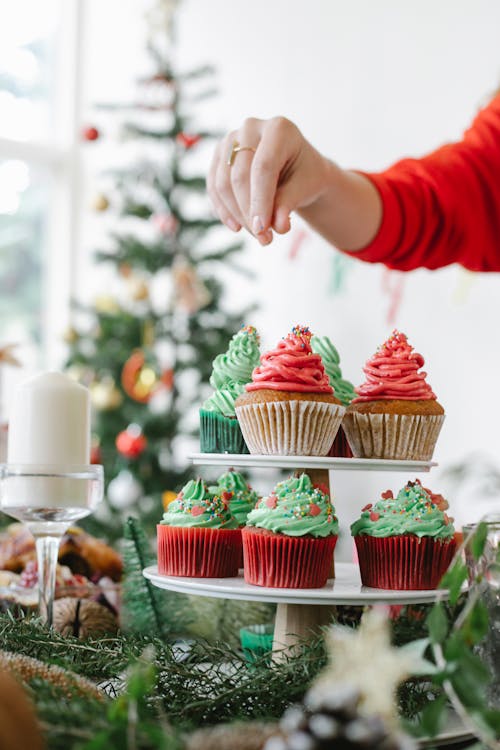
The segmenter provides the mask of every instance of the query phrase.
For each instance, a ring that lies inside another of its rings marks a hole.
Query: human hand
[[[290,121],[281,116],[266,120],[251,118],[245,120],[241,128],[228,134],[221,140],[216,148],[207,179],[207,189],[215,211],[223,223],[235,232],[244,227],[258,238],[262,245],[268,245],[273,239],[273,230],[281,235],[290,230],[290,213],[310,205],[319,198],[327,186],[329,163],[303,136],[298,128]],[[241,146],[241,151],[234,152],[235,143]],[[232,164],[228,163],[232,154]]]

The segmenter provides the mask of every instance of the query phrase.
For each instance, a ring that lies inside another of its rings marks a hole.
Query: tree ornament
[[[409,675],[416,666],[416,658],[403,650],[391,646],[389,621],[386,610],[374,608],[365,613],[357,630],[339,627],[332,627],[327,635],[327,645],[330,657],[328,665],[313,684],[308,694],[309,703],[313,707],[320,704],[333,686],[340,684],[349,685],[359,696],[359,701],[355,704],[364,715],[380,717],[393,726],[397,726],[397,715],[395,703],[395,691],[400,682]]]
[[[178,494],[176,492],[169,490],[162,492],[162,500],[163,508],[166,510],[170,504],[172,502],[177,498]]]
[[[170,236],[176,233],[179,223],[176,217],[170,213],[165,213],[163,214],[155,214],[151,216],[151,221],[156,230],[162,234]]]
[[[151,398],[158,387],[158,376],[154,369],[146,363],[146,359],[142,350],[135,350],[125,363],[122,370],[121,380],[123,389],[128,396],[139,403],[147,403]]]
[[[68,326],[63,335],[63,339],[66,344],[70,345],[75,343],[79,339],[79,334],[77,330],[72,326]]]
[[[174,304],[189,315],[193,315],[211,302],[211,295],[207,288],[198,275],[195,268],[184,258],[177,256],[172,267],[172,273],[174,288]]]
[[[116,439],[116,447],[119,453],[126,458],[131,459],[136,459],[143,453],[147,446],[147,439],[143,434],[140,426],[136,424],[132,424],[127,427],[127,429],[119,433]]]
[[[121,510],[129,507],[135,504],[141,497],[143,493],[143,487],[133,474],[127,470],[122,470],[109,484],[107,491],[107,496],[110,504],[115,508]]]
[[[120,391],[116,386],[114,379],[110,377],[106,377],[99,381],[90,384],[90,393],[92,405],[99,411],[111,411],[119,408],[123,401],[123,397]]]
[[[116,617],[109,608],[91,600],[65,597],[54,601],[53,624],[54,629],[65,636],[71,636],[84,639],[90,636],[99,636],[107,634],[115,634],[118,629],[118,622]]]
[[[130,274],[126,281],[126,287],[129,297],[136,302],[147,300],[149,296],[149,286],[145,280],[137,275]]]
[[[3,673],[0,676],[0,747],[4,750],[18,750],[24,748],[31,750],[42,750],[45,746],[41,733],[34,707],[23,688],[11,675]]]
[[[90,455],[90,464],[102,464],[102,453],[99,438],[95,435],[92,436]]]
[[[110,202],[106,195],[99,193],[93,198],[91,205],[92,209],[97,212],[104,212],[110,207]]]
[[[101,294],[96,297],[94,301],[94,306],[97,313],[106,314],[112,315],[120,312],[120,306],[116,298],[109,294]]]
[[[177,134],[176,139],[177,143],[183,146],[187,150],[191,149],[194,146],[201,140],[201,136],[197,134],[190,134],[182,131]]]
[[[92,126],[85,126],[82,131],[82,136],[83,140],[90,142],[95,141],[100,137],[100,132],[96,127]]]

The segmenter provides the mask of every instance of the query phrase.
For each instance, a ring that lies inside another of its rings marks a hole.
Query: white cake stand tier
[[[326,586],[320,589],[283,589],[254,586],[246,583],[242,575],[234,578],[216,579],[187,578],[160,575],[154,566],[145,569],[144,574],[156,587],[193,595],[276,603],[277,607],[273,648],[276,658],[292,649],[297,642],[330,622],[338,605],[362,606],[379,603],[394,605],[413,603],[431,603],[444,593],[433,591],[387,591],[362,587],[358,566],[352,563],[336,562],[335,567],[335,578],[331,578]],[[244,454],[193,453],[188,457],[194,465],[233,467],[297,469],[308,473],[312,481],[326,485],[331,495],[330,472],[351,471],[407,472],[411,475],[428,471],[437,464],[431,461],[414,461],[303,456],[287,456]]]
[[[409,474],[423,472],[429,472],[431,468],[437,466],[437,462],[429,461],[418,461],[348,458],[339,458],[312,456],[287,456],[246,454],[211,453],[194,453],[187,456],[194,465],[207,465],[231,467],[231,466],[256,468],[311,469],[331,471],[359,471],[408,472]]]

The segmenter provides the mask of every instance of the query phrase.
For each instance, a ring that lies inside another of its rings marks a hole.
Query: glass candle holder
[[[64,533],[71,524],[93,512],[103,496],[103,466],[94,465],[63,467],[32,464],[2,464],[0,468],[0,502],[2,511],[25,524],[35,538],[38,568],[39,612],[42,619],[50,628],[52,624],[52,617],[59,544]]]

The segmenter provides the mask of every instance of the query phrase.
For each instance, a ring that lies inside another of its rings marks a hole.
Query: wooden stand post
[[[299,641],[312,635],[318,635],[321,627],[330,624],[336,610],[335,606],[329,605],[286,604],[279,603],[277,607],[273,645],[273,660],[278,661],[293,653],[293,648]]]

